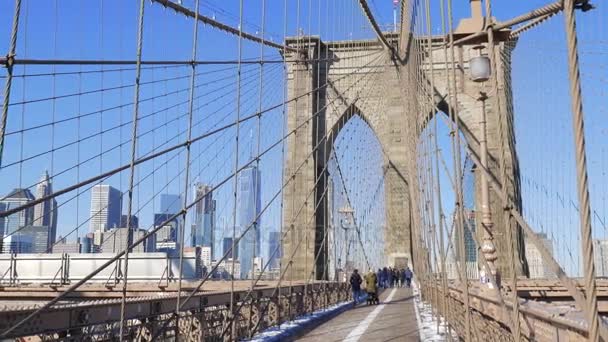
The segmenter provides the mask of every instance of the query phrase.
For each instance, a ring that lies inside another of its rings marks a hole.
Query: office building
[[[168,194],[160,194],[160,209],[155,216],[155,226],[167,220],[172,216],[179,213],[181,210],[183,203],[180,195]],[[174,235],[174,239],[166,241],[173,241],[178,242],[182,241],[180,226],[183,222],[183,218],[181,214],[175,218]],[[164,220],[160,221],[156,219],[157,217],[164,218]],[[161,216],[164,214],[165,216]]]
[[[49,236],[51,233],[51,228],[48,226],[25,226],[18,232],[14,234],[17,235],[27,236],[27,240],[29,245],[30,245],[28,253],[50,253],[54,240],[53,238],[53,243],[49,243],[50,239]]]
[[[140,229],[115,228],[108,231],[104,234],[104,240],[101,246],[101,253],[117,253],[126,249],[128,245],[128,239],[129,229],[132,233],[132,243],[142,238],[147,232],[146,230]],[[155,235],[153,234],[134,248],[130,251],[139,253],[150,252],[155,252],[156,246]]]
[[[269,264],[268,268],[271,269],[278,268],[280,259],[282,257],[281,240],[281,232],[269,232],[268,245],[268,256]]]
[[[131,216],[130,225],[129,223],[130,228],[139,228],[138,216],[132,215]],[[127,219],[128,215],[121,215],[120,223],[119,227],[127,227]]]
[[[211,251],[213,251],[215,225],[215,201],[213,200],[212,187],[201,183],[196,183],[194,187],[194,200],[196,201],[194,213],[194,222],[191,229],[191,245],[196,246],[211,247]]]
[[[47,245],[49,246],[53,244],[56,238],[57,222],[58,211],[57,208],[57,202],[54,197],[35,205],[32,226],[45,226],[49,227],[47,236],[48,240]],[[40,180],[36,188],[36,198],[38,199],[53,195],[52,185],[48,172],[46,170]]]
[[[10,254],[28,253],[32,253],[33,245],[34,242],[32,236],[29,234],[24,234],[19,231],[3,238],[2,245],[2,249],[3,253]]]
[[[211,265],[212,258],[211,257],[211,247],[200,247],[201,252],[201,256],[202,262],[204,266],[210,267]]]
[[[222,256],[226,254],[232,247],[233,242],[232,238],[224,238],[222,242],[222,248],[223,246],[222,252]],[[235,248],[229,256],[228,254],[228,258],[232,258],[239,259],[239,253],[238,248]]]
[[[260,219],[257,217],[260,212],[261,200],[261,191],[260,187],[261,179],[259,170],[254,166],[243,169],[238,175],[237,188],[237,228],[238,236],[244,234],[238,244],[241,278],[245,279],[251,270],[252,260],[255,256],[260,255]]]
[[[53,253],[80,253],[81,249],[81,244],[79,239],[78,239],[74,242],[70,242],[66,241],[66,239],[60,237],[57,242],[56,242],[52,248]]]
[[[602,240],[598,239],[593,241],[593,248],[594,258],[596,273],[596,277],[608,277],[608,240]]]
[[[526,258],[528,263],[529,273],[530,278],[534,279],[537,278],[553,278],[554,276],[550,270],[546,261],[544,261],[540,252],[533,243],[531,243],[526,237],[524,241]],[[536,233],[537,237],[541,240],[544,246],[549,252],[552,256],[553,253],[552,240],[548,239],[546,233]]]
[[[95,247],[93,243],[94,239],[94,234],[92,233],[87,233],[81,240],[81,253],[97,253],[98,251]]]
[[[162,226],[155,234],[156,250],[171,253],[179,249],[178,232],[179,227],[177,218],[171,219],[174,214],[154,214],[154,227]]]
[[[5,237],[15,232],[20,228],[25,226],[32,225],[34,214],[34,209],[31,207],[10,215],[4,218],[1,229]],[[29,189],[16,188],[4,198],[0,201],[3,205],[3,210],[6,211],[19,207],[26,204],[35,198]]]
[[[233,260],[232,258],[228,258],[218,264],[217,271],[221,278],[226,279],[240,279],[240,275],[242,272],[241,267],[241,263],[237,260]],[[214,266],[216,265],[211,265]]]
[[[93,187],[91,192],[90,223],[90,232],[104,232],[112,228],[120,227],[121,212],[122,208],[122,193],[117,189],[109,185],[100,184]]]

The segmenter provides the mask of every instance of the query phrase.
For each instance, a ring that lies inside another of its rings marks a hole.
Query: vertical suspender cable
[[[485,0],[486,17],[488,41],[488,52],[490,60],[491,70],[492,93],[494,94],[494,106],[499,126],[500,161],[501,179],[503,196],[507,198],[507,188],[508,184],[506,152],[506,148],[511,148],[505,140],[510,141],[508,132],[510,132],[506,118],[507,112],[507,108],[501,105],[501,94],[499,94],[498,75],[498,71],[495,48],[493,22],[491,4],[491,0]],[[519,303],[517,291],[517,273],[515,263],[516,257],[514,239],[517,235],[513,235],[515,227],[508,207],[503,206],[503,226],[505,230],[507,239],[506,245],[509,258],[509,270],[511,274],[512,308],[512,332],[515,341],[521,341],[521,336],[519,317]],[[487,178],[483,172],[484,187],[488,188]],[[482,105],[485,106],[485,100]]]
[[[130,171],[128,195],[126,229],[128,229],[127,238],[127,246],[131,246],[132,242],[131,217],[132,210],[134,177],[135,169],[135,161],[137,146],[137,134],[139,111],[140,81],[143,38],[143,28],[144,20],[145,0],[140,0],[137,37],[137,50],[136,73],[134,94],[132,127]],[[121,318],[119,334],[120,342],[124,339],[125,318],[126,296],[128,277],[128,265],[129,247],[124,253],[124,264],[122,293],[121,306]]]
[[[284,136],[287,128],[287,116],[285,102],[287,95],[288,69],[288,65],[286,61],[287,57],[287,51],[284,49],[282,53],[284,60],[282,77],[283,85],[282,104],[281,108],[282,120],[282,126],[281,128],[282,136]],[[279,256],[279,275],[282,271],[284,266],[283,259],[284,250],[282,245],[284,237],[283,232],[284,226],[283,222],[284,216],[284,186],[281,186],[280,191],[280,216],[279,220],[280,228],[280,233],[281,239],[279,248],[280,252]],[[281,144],[281,185],[285,184],[285,169],[287,165],[285,161],[285,140],[283,140]],[[286,42],[287,30],[287,0],[284,0],[283,38],[283,42]],[[278,316],[277,320],[280,328],[281,320],[280,314],[281,312],[281,293],[278,291],[277,302],[277,310]],[[282,277],[280,277],[276,284],[275,292],[280,288]],[[288,305],[291,303],[289,298]]]
[[[232,259],[230,299],[231,334],[230,337],[234,342],[236,339],[236,314],[234,311],[235,306],[234,283],[235,261],[236,235],[236,226],[237,206],[239,166],[239,147],[240,119],[241,75],[242,46],[243,24],[243,0],[240,0],[239,5],[239,24],[238,28],[239,32],[238,43],[237,81],[236,88],[236,115],[235,152],[234,180],[233,184],[234,188],[233,197],[233,218],[232,241]]]
[[[182,218],[179,227],[179,235],[180,239],[179,246],[179,273],[175,317],[175,328],[176,330],[175,337],[178,342],[179,338],[179,322],[183,274],[183,262],[185,238],[185,228],[187,215],[188,195],[190,171],[191,148],[192,128],[194,97],[196,77],[196,65],[195,63],[197,55],[198,31],[199,23],[198,21],[200,0],[196,0],[195,11],[195,16],[193,26],[192,57],[189,98],[187,139],[186,144],[186,156],[184,182],[184,190],[182,212]]]
[[[590,202],[588,184],[588,177],[586,161],[583,108],[578,53],[574,7],[574,0],[564,0],[564,13],[567,42],[572,113],[576,164],[577,170],[577,189],[578,193],[581,237],[584,265],[585,294],[588,315],[587,319],[589,326],[589,341],[599,341],[599,321],[596,292],[594,256],[593,252]]]
[[[256,245],[258,243],[257,238],[259,233],[260,239],[260,252],[261,250],[262,233],[259,226],[257,203],[257,196],[259,192],[260,182],[259,170],[260,158],[259,159],[260,151],[261,115],[262,109],[264,60],[264,44],[260,44],[260,65],[258,89],[259,90],[258,105],[258,110],[256,122],[256,129],[257,133],[256,142],[256,152],[255,173],[252,172],[253,178],[253,195],[254,203],[253,203],[255,215],[253,226],[253,250],[251,264],[251,282],[250,291],[253,291],[256,282],[255,269]],[[261,39],[265,39],[265,24],[266,0],[262,0],[261,17],[261,30],[260,35]],[[252,319],[253,315],[253,299],[251,304],[249,307],[249,339],[253,336],[254,332]]]
[[[454,160],[454,174],[456,190],[455,197],[456,195],[456,222],[457,234],[461,236],[459,249],[461,250],[460,257],[462,280],[461,278],[464,303],[465,319],[465,341],[471,341],[471,314],[469,304],[468,281],[466,270],[466,260],[464,257],[464,233],[462,209],[460,158],[460,142],[458,128],[457,102],[455,72],[454,38],[453,34],[452,13],[452,9],[451,0],[447,0],[447,10],[444,6],[444,0],[440,1],[442,21],[442,32],[445,37],[446,31],[445,9],[447,12],[447,23],[449,28],[450,58],[451,68],[448,68],[448,56],[444,43],[444,55],[446,71],[448,82],[448,92],[451,96],[452,102],[449,108],[449,114],[451,122],[452,149]],[[450,73],[448,69],[452,69]]]

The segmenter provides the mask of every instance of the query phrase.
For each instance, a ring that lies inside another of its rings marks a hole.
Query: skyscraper
[[[163,227],[156,231],[156,249],[160,250],[173,249],[177,249],[178,245],[177,235],[179,226],[178,225],[178,221],[176,218],[167,222],[174,214],[154,214],[154,227],[162,226]]]
[[[181,211],[183,203],[180,195],[170,194],[160,194],[160,210],[157,214],[164,214],[169,216],[164,216],[164,220],[165,220]],[[182,217],[180,214],[175,220],[175,237],[172,241],[177,242],[181,242],[182,238],[180,235],[181,231],[180,229],[182,222]],[[163,221],[158,222],[156,219],[156,214],[155,215],[155,226]],[[162,228],[162,230],[166,228]]]
[[[237,185],[238,196],[237,209],[237,232],[239,237],[247,229],[247,233],[243,236],[238,245],[240,258],[239,259],[241,266],[241,278],[245,279],[251,270],[252,262],[253,258],[260,255],[260,234],[259,229],[260,225],[260,221],[257,217],[260,211],[261,201],[261,192],[260,185],[261,179],[259,170],[254,166],[246,168],[239,173]]]
[[[49,243],[50,239],[49,236],[51,233],[51,228],[48,226],[33,226],[29,225],[22,228],[17,235],[22,235],[22,240],[27,240],[29,245],[31,244],[30,248],[27,251],[27,253],[51,253],[51,249],[50,249],[55,241]]]
[[[44,226],[48,227],[47,236],[48,240],[47,247],[52,245],[55,241],[56,237],[57,221],[57,202],[54,197],[34,206],[33,222],[32,223],[33,226]],[[40,180],[37,186],[36,193],[36,198],[39,199],[50,195],[53,193],[52,188],[52,184],[47,171],[45,171]]]
[[[122,199],[121,192],[117,189],[109,185],[100,184],[93,187],[91,192],[90,225],[91,232],[103,232],[115,227],[119,227],[120,225],[122,206]]]
[[[230,249],[232,246],[232,238],[228,237],[227,237],[223,239],[222,244],[223,249],[222,250],[222,256],[226,254]],[[231,258],[237,259],[239,258],[239,254],[238,247],[236,249],[232,251],[228,257],[228,258],[233,259]]]
[[[139,218],[135,215],[131,215],[130,226],[130,228],[139,228],[138,219]],[[121,218],[119,227],[124,228],[128,227],[127,226],[127,219],[128,215],[121,215]]]
[[[279,261],[282,256],[282,251],[280,246],[281,240],[281,232],[269,232],[268,248],[269,268],[273,269],[279,267]]]
[[[34,216],[34,209],[31,207],[10,215],[4,218],[2,230],[4,236],[10,235],[22,227],[32,224]],[[33,200],[34,200],[34,196],[29,189],[16,188],[11,193],[1,200],[5,211],[24,205]]]
[[[192,226],[191,237],[191,245],[196,246],[211,247],[211,251],[213,251],[215,225],[215,201],[213,200],[212,187],[201,183],[196,183],[194,187],[194,200],[200,200],[195,204],[194,218],[194,222]]]
[[[109,231],[104,238],[101,248],[102,253],[117,253],[126,249],[128,245],[129,228],[116,228]],[[156,248],[155,234],[151,235],[138,245],[132,248],[132,252],[140,253],[149,252],[155,252]],[[131,228],[132,236],[132,241],[138,240],[144,237],[147,231],[142,229],[136,228],[135,229]]]
[[[3,253],[27,253],[31,251],[32,245],[32,238],[30,234],[26,234],[20,230],[31,225],[34,217],[34,208],[31,207],[5,217],[0,228],[2,232],[3,242],[2,240]],[[29,189],[23,189],[19,188],[14,190],[1,201],[4,210],[10,210],[28,203],[35,198]]]

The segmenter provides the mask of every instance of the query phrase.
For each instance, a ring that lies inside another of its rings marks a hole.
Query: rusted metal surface
[[[78,339],[82,336],[87,336],[87,340],[105,341],[110,340],[117,334],[120,323],[120,291],[97,289],[91,293],[97,294],[104,293],[114,296],[95,300],[85,300],[88,292],[84,289],[79,300],[74,298],[56,305],[13,332],[9,338],[28,337],[32,340]],[[319,282],[305,286],[303,282],[297,282],[292,286],[283,286],[275,292],[276,284],[268,281],[254,291],[253,299],[248,300],[235,315],[237,316],[238,336],[234,336],[234,341],[250,335],[250,329],[256,329],[252,333],[316,310],[351,299],[347,283]],[[180,313],[179,328],[175,327],[173,322],[167,324],[160,336],[171,338],[179,330],[180,338],[188,341],[213,340],[220,338],[225,324],[230,321],[230,293],[220,289],[222,284],[212,283],[186,303]],[[139,293],[147,295],[128,298],[125,311],[130,340],[141,341],[148,341],[175,311],[177,295],[174,289],[152,292],[150,286]],[[30,313],[44,303],[43,296],[48,295],[51,299],[53,291],[41,292],[40,296],[32,295],[38,302],[30,300],[26,303],[5,297],[0,314],[0,329],[4,330]],[[236,282],[235,298],[240,303],[246,296],[250,282]],[[132,287],[129,293],[138,293]],[[187,290],[187,284],[181,288]]]

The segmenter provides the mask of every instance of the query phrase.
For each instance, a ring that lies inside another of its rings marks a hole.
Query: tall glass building
[[[237,185],[238,198],[237,207],[237,231],[239,236],[246,230],[248,230],[239,243],[238,246],[239,259],[241,267],[241,278],[247,278],[251,270],[253,258],[260,255],[260,221],[258,217],[256,224],[251,226],[259,213],[261,208],[261,176],[259,171],[256,166],[251,166],[243,170],[239,173]]]
[[[279,261],[282,256],[281,243],[281,232],[271,231],[273,232],[269,232],[268,245],[268,255],[269,261],[268,263],[270,268],[279,268]]]
[[[47,247],[52,245],[55,241],[56,237],[57,223],[57,202],[54,197],[34,206],[34,213],[32,225],[41,227],[44,226],[48,227],[46,234],[48,240]],[[45,171],[38,184],[36,190],[36,198],[42,198],[50,195],[53,193],[52,186],[48,172]],[[38,249],[42,248],[38,241]],[[38,237],[39,242],[42,239]]]
[[[215,200],[213,200],[212,187],[201,183],[196,183],[194,187],[194,201],[199,200],[195,206],[193,223],[191,229],[191,246],[197,246],[210,247],[212,252],[211,258],[213,259],[213,254],[215,226]]]
[[[32,225],[34,214],[34,208],[31,207],[26,209],[5,217],[0,223],[1,236],[3,237],[3,253],[26,253],[30,251],[32,246],[32,242],[31,235],[19,230],[24,227]],[[26,204],[35,198],[29,189],[16,188],[0,202],[0,209],[6,211]]]

